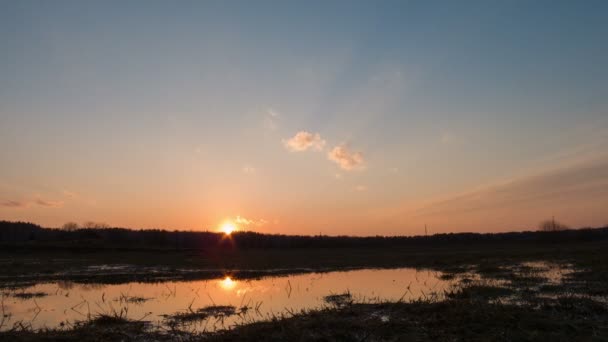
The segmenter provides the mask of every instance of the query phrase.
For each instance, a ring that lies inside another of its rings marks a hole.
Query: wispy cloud
[[[58,208],[63,206],[64,202],[62,201],[56,201],[44,200],[40,198],[38,198],[34,200],[34,202],[35,204],[40,206],[47,207]]]
[[[323,149],[326,143],[321,137],[319,133],[312,133],[305,131],[300,131],[293,137],[287,140],[283,140],[284,145],[289,151],[296,152],[305,151],[309,149],[320,151]]]
[[[279,125],[279,121],[281,116],[279,112],[272,108],[268,108],[270,109],[267,109],[264,115],[264,126],[267,130],[272,131],[274,131],[278,129]]]
[[[362,167],[364,161],[363,156],[361,152],[353,152],[349,151],[345,145],[340,145],[335,147],[330,151],[328,153],[328,159],[336,163],[344,170],[350,171],[351,170]]]
[[[63,206],[64,202],[62,201],[46,200],[39,197],[31,200],[6,200],[0,203],[1,207],[17,209],[27,208],[33,206],[33,205],[50,208],[59,208]]]
[[[237,215],[237,216],[234,220],[235,223],[240,226],[244,228],[247,228],[253,226],[259,227],[264,225],[268,222],[266,220],[262,219],[254,220],[256,219],[248,219],[239,215]]]
[[[602,159],[543,172],[539,174],[515,179],[457,195],[434,201],[414,211],[414,217],[438,218],[451,222],[461,221],[470,222],[486,217],[501,218],[506,230],[511,223],[524,222],[531,224],[542,219],[541,215],[559,215],[563,217],[579,220],[581,215],[591,224],[596,220],[598,224],[606,224],[601,220],[608,220],[608,216],[605,212],[605,204],[608,199],[608,159]]]
[[[7,200],[0,203],[0,206],[8,208],[24,208],[28,206],[28,204],[27,202],[12,200]]]

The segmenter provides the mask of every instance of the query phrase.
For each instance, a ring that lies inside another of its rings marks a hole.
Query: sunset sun
[[[234,224],[234,223],[228,221],[228,222],[223,223],[220,228],[220,231],[227,235],[229,235],[236,230],[237,230],[237,228]]]

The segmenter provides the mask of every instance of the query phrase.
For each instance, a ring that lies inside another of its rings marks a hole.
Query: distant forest
[[[343,236],[324,236],[279,235],[237,231],[226,237],[223,233],[192,231],[171,231],[156,229],[136,230],[121,228],[102,227],[70,229],[44,228],[33,223],[21,222],[0,221],[0,244],[5,246],[10,245],[48,247],[58,246],[84,249],[93,248],[159,248],[166,249],[259,248],[346,248],[412,246],[480,242],[486,243],[517,242],[547,242],[551,243],[560,242],[591,241],[608,240],[608,227],[534,231],[499,233],[458,233],[436,234],[428,236],[375,236],[365,237]]]

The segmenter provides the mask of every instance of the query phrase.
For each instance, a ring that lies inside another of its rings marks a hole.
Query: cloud
[[[263,219],[256,220],[250,219],[248,219],[239,215],[237,215],[237,216],[234,220],[235,223],[242,227],[257,226],[261,226],[266,225],[267,221]]]
[[[323,151],[326,141],[317,133],[312,133],[305,131],[301,131],[288,140],[283,140],[284,147],[292,152],[299,151],[304,151],[311,149],[318,151]],[[349,171],[358,168],[362,168],[364,163],[363,153],[359,152],[353,152],[348,149],[344,143],[340,145],[336,146],[327,153],[327,158],[339,165],[341,169]],[[335,178],[339,179],[343,176],[336,173]]]
[[[318,133],[314,134],[306,131],[300,131],[293,137],[287,140],[283,140],[284,146],[289,150],[293,152],[305,151],[310,148],[315,150],[320,151],[324,148],[326,142],[322,139]]]
[[[574,225],[587,225],[604,224],[608,217],[605,210],[605,205],[608,201],[608,159],[581,163],[515,179],[434,201],[414,211],[414,216],[440,219],[453,226],[458,222],[469,225],[477,221],[480,226],[494,220],[505,229],[517,225],[525,225],[530,226],[543,219],[554,215],[558,218]]]
[[[7,200],[1,203],[0,202],[0,206],[10,208],[24,208],[28,206],[29,204],[26,202],[19,201],[13,200]]]
[[[278,118],[280,116],[279,112],[275,111],[273,108],[269,108],[267,111],[268,116],[272,117],[273,118]]]
[[[37,199],[23,201],[13,200],[7,200],[0,203],[1,207],[18,209],[27,208],[33,205],[50,208],[59,208],[63,206],[64,202],[62,201],[52,201],[46,200],[39,198],[35,198]]]
[[[267,130],[274,131],[279,127],[280,113],[272,108],[269,108],[266,112],[264,116],[264,126]]]
[[[40,206],[47,207],[57,208],[62,207],[64,202],[62,201],[50,201],[37,198],[38,199],[34,200],[34,203]]]
[[[361,152],[350,152],[345,145],[335,146],[331,151],[328,152],[328,159],[336,163],[344,170],[352,170],[358,168],[362,166],[364,162],[363,156]]]

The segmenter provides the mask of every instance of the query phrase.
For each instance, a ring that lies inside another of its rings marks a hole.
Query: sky
[[[0,219],[29,221],[55,228],[69,221],[96,221],[119,227],[214,230],[228,219],[240,229],[268,233],[346,235],[411,235],[447,232],[493,232],[535,229],[540,221],[551,217],[572,227],[608,225],[608,1],[128,1],[1,1],[0,9]]]

